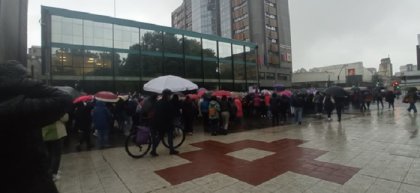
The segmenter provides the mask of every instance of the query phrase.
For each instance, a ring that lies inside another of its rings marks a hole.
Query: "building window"
[[[139,47],[139,42],[140,44],[139,37],[139,28],[130,27],[118,25],[114,25],[114,48],[122,49],[126,49],[128,50],[133,48],[131,47]]]
[[[83,70],[85,76],[111,76],[113,75],[112,70],[112,62],[113,60],[112,53],[107,51],[90,50],[86,50],[85,53],[84,62],[84,66]]]
[[[264,72],[259,72],[259,79],[263,80],[266,79],[266,73]]]
[[[274,73],[266,73],[266,79],[269,80],[275,80],[276,78],[276,74]]]

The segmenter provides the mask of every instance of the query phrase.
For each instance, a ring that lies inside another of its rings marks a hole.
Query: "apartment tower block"
[[[288,0],[184,0],[181,6],[176,9],[172,14],[172,27],[209,34],[217,35],[228,38],[256,43],[258,46],[258,56],[257,61],[259,65],[259,82],[262,87],[270,87],[274,84],[283,84],[286,86],[291,86],[292,62],[290,22]]]

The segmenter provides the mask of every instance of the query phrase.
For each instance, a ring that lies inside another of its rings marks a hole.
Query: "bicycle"
[[[137,126],[130,132],[129,136],[127,136],[125,143],[125,150],[128,154],[130,156],[134,158],[140,158],[147,154],[150,150],[152,145],[152,138],[151,134],[150,129],[149,127],[141,126]]]
[[[133,129],[127,137],[125,143],[125,150],[128,154],[130,156],[134,158],[141,158],[149,152],[152,146],[152,137],[151,132],[149,127],[143,126],[138,126]],[[185,133],[182,126],[181,122],[177,122],[174,124],[173,139],[173,145],[175,149],[181,146],[185,140]],[[169,148],[168,137],[167,133],[163,136],[162,142],[165,147]]]
[[[185,134],[184,129],[182,125],[181,121],[176,121],[174,125],[173,136],[173,147],[174,149],[180,147],[183,143],[184,142],[186,137],[186,132]],[[167,133],[166,133],[163,138],[162,142],[165,147],[169,148],[168,135]]]

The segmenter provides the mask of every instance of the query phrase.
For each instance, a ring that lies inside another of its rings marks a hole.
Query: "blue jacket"
[[[110,121],[112,117],[111,113],[110,112],[107,108],[104,102],[98,101],[97,100],[94,108],[92,112],[92,120],[94,124],[95,129],[102,130],[109,130],[110,128]]]

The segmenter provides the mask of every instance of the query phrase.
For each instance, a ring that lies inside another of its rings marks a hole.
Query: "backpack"
[[[137,126],[137,132],[135,142],[139,145],[147,144],[151,142],[149,140],[150,138],[150,128],[148,127],[141,126]]]
[[[208,113],[210,118],[213,118],[218,116],[218,112],[216,106],[216,104],[210,104],[208,109]]]

